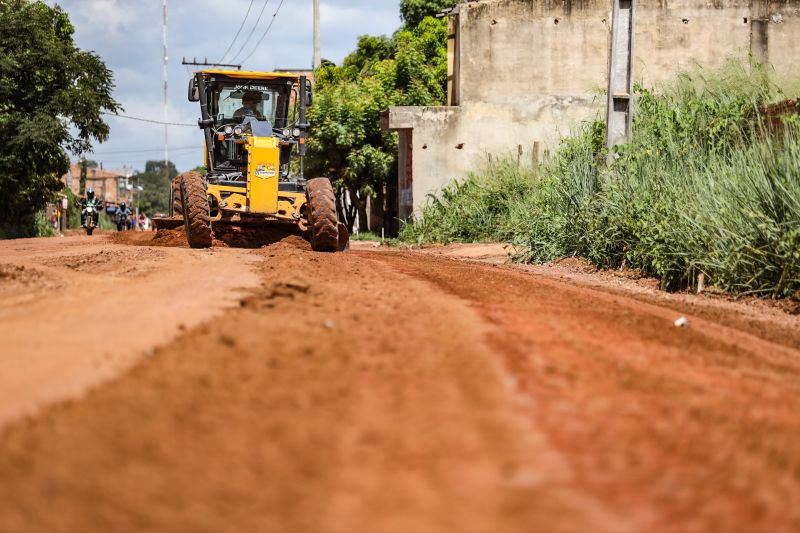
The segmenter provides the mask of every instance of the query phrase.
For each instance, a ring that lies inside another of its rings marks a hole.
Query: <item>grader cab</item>
[[[211,247],[213,238],[212,224],[251,226],[289,224],[297,226],[310,241],[314,251],[331,252],[345,249],[349,238],[345,226],[338,222],[333,189],[328,178],[305,179],[303,162],[306,152],[307,108],[312,98],[311,86],[306,77],[291,74],[217,70],[205,70],[196,73],[189,82],[188,101],[199,102],[201,115],[198,123],[205,136],[205,176],[198,172],[187,172],[173,179],[171,221],[183,220],[189,245],[194,248]],[[156,227],[166,227],[167,221],[161,221]]]

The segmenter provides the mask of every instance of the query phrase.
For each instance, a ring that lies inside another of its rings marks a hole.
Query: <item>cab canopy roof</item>
[[[289,72],[267,72],[249,71],[227,70],[205,70],[201,71],[205,75],[219,75],[231,78],[239,79],[262,80],[290,80],[299,81],[299,75]]]

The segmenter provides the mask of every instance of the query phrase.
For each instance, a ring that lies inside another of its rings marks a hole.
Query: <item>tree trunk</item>
[[[349,190],[342,186],[337,187],[336,195],[337,213],[339,217],[339,221],[347,226],[348,232],[352,233],[355,225],[357,214],[357,209],[355,204],[349,194]]]
[[[349,197],[349,205],[353,212],[355,221],[353,221],[354,227],[356,219],[358,222],[358,232],[368,231],[368,221],[366,213],[366,197],[363,192],[354,187],[349,187],[347,192]],[[352,229],[349,228],[351,232],[352,234]]]
[[[79,189],[79,196],[85,195],[87,176],[87,162],[84,158],[80,162],[80,166]]]
[[[355,190],[351,192],[355,197],[353,202],[357,210],[358,224],[359,232],[364,232],[369,230],[369,223],[367,209],[367,195],[362,191]]]

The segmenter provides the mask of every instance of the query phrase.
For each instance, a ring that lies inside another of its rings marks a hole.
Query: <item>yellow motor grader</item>
[[[156,227],[163,228],[183,220],[189,245],[194,249],[212,246],[212,224],[226,224],[255,227],[266,224],[294,224],[306,235],[315,251],[332,252],[345,250],[349,237],[346,227],[338,222],[333,189],[328,178],[305,179],[303,162],[306,154],[307,108],[312,99],[311,85],[305,76],[283,73],[219,70],[204,70],[195,73],[189,82],[188,100],[200,103],[201,116],[197,124],[204,131],[206,176],[196,172],[187,172],[173,179],[170,219],[156,220]]]

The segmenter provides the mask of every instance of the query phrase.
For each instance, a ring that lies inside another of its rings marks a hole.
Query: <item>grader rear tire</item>
[[[306,193],[309,207],[308,212],[308,225],[311,238],[311,246],[314,251],[325,252],[336,252],[339,248],[339,235],[334,192],[330,181],[326,178],[315,178],[307,181]]]
[[[204,178],[198,172],[187,172],[180,176],[181,180],[179,187],[183,214],[188,242],[191,248],[208,248],[212,246],[212,235],[210,211],[207,193],[207,188]]]

